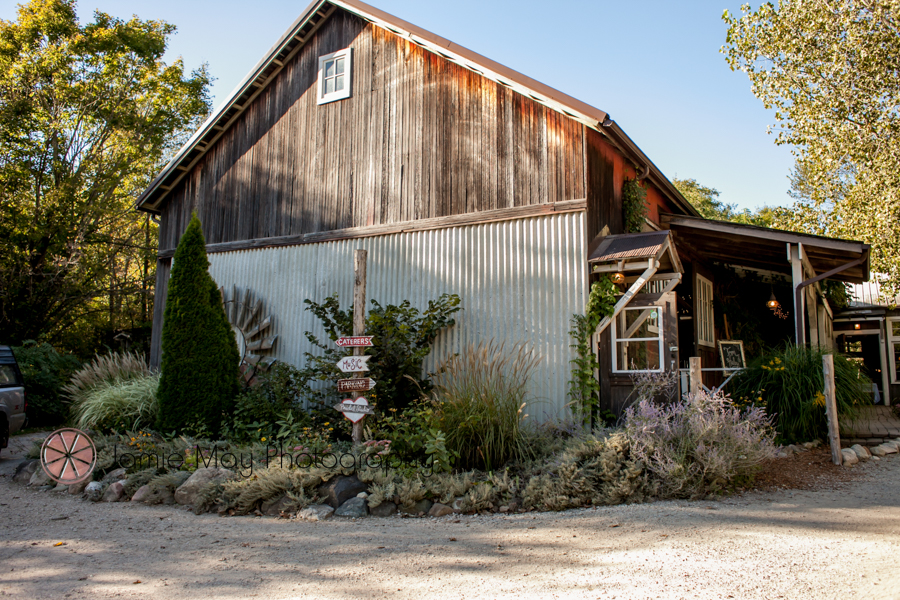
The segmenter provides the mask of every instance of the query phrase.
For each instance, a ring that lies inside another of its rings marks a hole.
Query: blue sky
[[[788,204],[788,177],[794,161],[789,148],[776,146],[765,130],[775,119],[751,93],[749,81],[745,74],[731,72],[719,50],[724,43],[726,27],[720,17],[726,8],[737,13],[740,2],[696,0],[566,1],[548,2],[493,0],[461,0],[437,2],[418,0],[369,0],[370,4],[482,54],[609,113],[668,177],[693,178],[720,191],[722,200],[744,207]],[[182,56],[189,69],[206,62],[216,79],[212,90],[218,106],[307,5],[307,1],[261,0],[81,0],[78,4],[81,21],[91,20],[95,8],[122,18],[135,14],[144,19],[161,19],[178,26],[166,59]],[[0,0],[0,19],[16,19],[16,1]]]

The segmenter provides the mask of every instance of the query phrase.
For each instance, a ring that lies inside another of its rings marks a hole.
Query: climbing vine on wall
[[[590,425],[591,416],[599,407],[600,384],[594,373],[596,362],[591,343],[591,338],[603,318],[612,316],[615,304],[615,298],[618,290],[609,277],[605,276],[592,285],[584,315],[574,314],[571,320],[572,327],[569,332],[574,342],[571,347],[575,349],[576,357],[570,361],[572,366],[569,388],[569,406],[576,420],[586,427]]]
[[[648,207],[646,201],[646,191],[636,179],[629,179],[624,182],[622,195],[623,201],[623,225],[625,233],[636,233],[641,231],[644,223],[644,219],[648,216]]]

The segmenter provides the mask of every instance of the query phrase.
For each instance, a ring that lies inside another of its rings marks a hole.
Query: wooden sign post
[[[355,275],[354,284],[353,319],[353,337],[364,337],[365,331],[366,285],[367,257],[367,250],[357,249],[354,254],[354,271]],[[362,442],[363,437],[365,413],[352,425],[352,439],[355,444]],[[361,356],[363,348],[359,346],[353,346],[353,356]],[[360,392],[352,392],[352,399],[360,397]],[[361,373],[357,372],[351,377],[356,378],[361,377]]]
[[[824,390],[826,414],[827,414],[829,438],[833,462],[836,465],[842,465],[841,445],[839,431],[839,425],[836,401],[835,375],[833,359],[833,355],[829,354],[824,354],[823,359]]]

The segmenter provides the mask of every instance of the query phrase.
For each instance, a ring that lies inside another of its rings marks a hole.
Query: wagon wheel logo
[[[96,449],[93,442],[89,436],[80,430],[69,428],[64,428],[51,433],[41,447],[40,459],[43,470],[53,480],[64,485],[70,485],[79,483],[90,477],[96,465],[97,457]]]
[[[252,291],[248,288],[241,293],[237,286],[233,286],[230,295],[224,287],[220,288],[226,313],[236,339],[241,360],[241,370],[246,380],[252,379],[257,372],[266,370],[277,360],[272,356],[278,335],[272,333],[274,319],[271,314],[265,315],[262,301],[254,298]]]

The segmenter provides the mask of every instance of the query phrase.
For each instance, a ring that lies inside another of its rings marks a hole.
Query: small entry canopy
[[[666,293],[672,290],[681,280],[683,268],[673,245],[671,231],[661,231],[614,235],[605,237],[588,259],[592,273],[621,273],[624,277],[624,282],[631,284],[628,290],[618,300],[610,317],[606,317],[600,322],[596,334],[602,333],[646,284],[652,281],[665,282],[660,292]],[[640,271],[641,275],[629,277],[625,274],[630,271]]]

